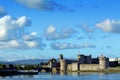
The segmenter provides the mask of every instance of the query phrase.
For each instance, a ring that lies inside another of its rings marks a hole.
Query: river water
[[[60,73],[55,74],[47,73],[40,73],[37,75],[22,75],[8,76],[0,76],[0,80],[120,80],[120,73],[106,73],[108,74],[102,73],[66,73],[68,74],[64,73],[62,73],[58,74]]]

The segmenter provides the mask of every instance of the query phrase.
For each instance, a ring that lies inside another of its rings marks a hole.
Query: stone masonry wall
[[[98,70],[99,70],[99,64],[80,64],[79,69],[84,71],[87,70],[94,70],[92,71],[96,70],[95,71]]]
[[[68,64],[67,66],[67,70],[70,71],[72,70],[72,64]]]
[[[68,64],[67,66],[67,70],[70,71],[78,71],[79,69],[79,63],[71,63],[73,64]]]
[[[72,71],[76,71],[79,70],[79,63],[72,63]]]

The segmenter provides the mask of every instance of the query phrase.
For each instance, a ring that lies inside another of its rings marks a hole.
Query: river
[[[7,76],[0,76],[0,80],[120,80],[120,73],[106,73],[108,74],[102,73],[77,73],[73,72],[75,73],[70,73],[64,74],[66,73],[62,73],[58,74],[60,73],[55,74],[47,73],[40,73],[37,75],[21,75]]]

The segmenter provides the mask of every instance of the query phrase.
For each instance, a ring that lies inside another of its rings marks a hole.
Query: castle
[[[109,59],[102,55],[100,57],[96,58],[92,58],[92,57],[90,54],[89,56],[81,55],[80,54],[77,56],[77,60],[72,60],[64,59],[62,54],[61,56],[60,54],[60,71],[90,71],[88,70],[94,71],[103,70],[108,68],[109,66]]]
[[[109,65],[110,61],[109,63],[109,58],[104,57],[106,56],[101,55],[101,56],[96,58],[92,58],[92,56],[91,55],[85,56],[87,55],[79,54],[77,55],[77,59],[76,60],[70,59],[65,59],[62,54],[59,56],[59,60],[58,63],[56,59],[53,59],[49,60],[48,65],[45,66],[49,68],[53,71],[98,71],[108,69],[106,68],[110,67],[110,63]]]

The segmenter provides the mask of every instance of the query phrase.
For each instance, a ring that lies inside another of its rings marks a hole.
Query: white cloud
[[[80,25],[80,27],[82,30],[82,31],[86,33],[93,32],[94,30],[87,26],[89,25],[86,23],[82,23],[84,24]]]
[[[5,8],[4,7],[0,5],[0,16],[2,16],[6,14]]]
[[[32,36],[27,34],[28,35],[24,35],[22,36],[23,40],[27,40],[25,41],[30,40],[34,38]]]
[[[9,40],[9,45],[11,45],[13,47],[19,47],[20,45],[20,43],[16,40],[11,40],[10,42]]]
[[[39,33],[36,32],[33,32],[29,35],[35,36]]]
[[[45,0],[30,0],[32,1],[28,0],[15,0],[22,4],[28,7],[36,9],[49,9],[49,5],[50,3]],[[46,3],[45,4],[45,2],[46,2]],[[50,5],[50,7],[51,7],[51,6]]]
[[[64,43],[57,42],[55,42],[51,44],[51,48],[57,50],[61,50],[70,49],[74,49],[87,48],[96,48],[96,46],[95,45],[91,45],[87,43],[79,44],[68,43],[62,42]]]
[[[39,37],[37,32],[28,33],[30,32],[25,32],[25,28],[26,26],[30,26],[31,24],[31,23],[30,19],[25,16],[20,17],[16,19],[11,17],[12,16],[5,16],[1,18],[0,19],[0,48],[7,49],[29,49],[33,48],[42,49],[42,47],[46,46],[44,45],[46,44],[42,43],[42,38],[40,38],[40,35]]]
[[[42,48],[46,46],[42,41],[42,39],[36,39],[38,40],[35,39],[34,41],[34,39],[30,41],[19,40],[15,40],[5,41],[0,41],[0,49],[44,49]]]
[[[10,16],[5,16],[1,18],[0,19],[0,40],[9,40],[19,38],[24,32],[24,27],[29,26],[30,26],[31,22],[30,22],[29,18],[28,18],[25,16],[19,17],[18,19],[14,19]]]
[[[96,24],[96,27],[100,28],[102,31],[107,32],[120,33],[120,21],[118,20],[113,20],[107,19],[103,21]]]
[[[28,41],[36,40],[40,38],[36,36],[39,34],[37,32],[33,32],[29,34],[22,35],[23,40]]]
[[[22,45],[16,40],[9,40],[11,41],[0,42],[0,48],[7,49],[11,48],[15,48],[16,49],[20,47]]]
[[[57,31],[57,29],[53,26],[49,25],[51,26],[48,26],[44,33],[44,37],[48,40],[52,40],[65,39],[69,38],[75,33],[76,33],[78,32],[71,28],[65,28],[62,30]]]
[[[77,31],[71,28],[64,28],[62,31],[62,33],[68,34],[72,34],[77,33]]]
[[[50,25],[46,30],[46,33],[50,34],[48,33],[52,33],[56,32],[56,28],[54,26]]]
[[[51,11],[55,10],[66,11],[64,12],[69,11],[74,11],[70,9],[65,6],[62,5],[55,2],[55,0],[15,0],[18,2],[30,8],[40,10],[44,10]]]
[[[39,41],[25,41],[26,45],[30,48],[40,48],[40,46],[42,46]]]
[[[37,42],[33,41],[25,41],[25,43],[26,43],[28,47],[32,48],[37,46]]]
[[[30,26],[30,22],[31,23],[29,19],[30,18],[25,17],[27,16],[23,16],[19,18],[15,21],[16,25],[17,23],[19,27],[28,26]]]

